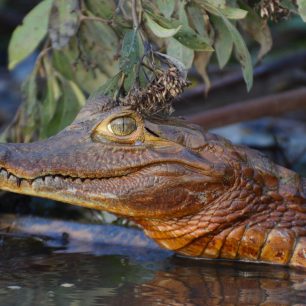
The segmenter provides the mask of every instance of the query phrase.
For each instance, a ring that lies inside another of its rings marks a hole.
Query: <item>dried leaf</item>
[[[201,76],[206,86],[205,87],[205,93],[207,94],[210,89],[211,85],[210,79],[207,72],[207,66],[210,61],[212,54],[211,52],[196,52],[194,61],[194,65],[197,71]]]
[[[52,44],[53,49],[60,49],[66,46],[72,36],[74,36],[77,31],[79,26],[78,13],[78,0],[55,0],[51,11],[51,15],[49,29],[49,34]]]
[[[8,127],[0,136],[1,142],[29,142],[34,140],[38,137],[36,137],[37,126],[39,125],[40,117],[39,111],[38,90],[36,82],[37,75],[37,71],[35,68],[30,75],[23,84],[22,88],[23,98],[23,102],[18,110],[16,115],[12,122]]]
[[[248,8],[248,12],[249,12],[246,19],[242,20],[241,21],[240,23],[243,29],[251,35],[253,39],[259,43],[260,45],[260,49],[257,56],[257,60],[260,60],[271,50],[273,42],[272,41],[272,35],[270,30],[266,19],[260,18],[260,16],[255,13],[249,6]],[[247,8],[245,5],[245,9]]]
[[[44,0],[35,7],[24,19],[23,24],[17,27],[14,32],[11,39],[8,50],[9,56],[9,69],[12,70],[16,65],[22,61],[32,53],[37,47],[47,34],[48,28],[49,16],[52,4],[52,0]]]

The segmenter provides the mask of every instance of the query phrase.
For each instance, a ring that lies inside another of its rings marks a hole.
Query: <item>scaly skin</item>
[[[276,165],[259,153],[250,149],[233,145],[223,138],[204,132],[199,128],[180,119],[143,118],[128,108],[115,106],[114,102],[102,97],[88,103],[70,126],[57,135],[45,141],[28,144],[0,144],[0,189],[53,199],[76,205],[108,211],[131,219],[142,226],[147,234],[164,247],[185,255],[191,256],[271,263],[306,268],[306,180],[294,172]],[[127,136],[115,136],[108,127],[110,122],[117,117],[133,117],[137,124],[137,130]]]

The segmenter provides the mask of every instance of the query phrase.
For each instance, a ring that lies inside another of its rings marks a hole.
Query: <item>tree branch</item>
[[[214,128],[230,124],[253,119],[265,116],[275,116],[283,114],[290,111],[303,109],[306,110],[306,86],[298,89],[292,90],[278,94],[269,95],[264,97],[254,99],[247,101],[240,102],[210,110],[204,112],[199,114],[186,116],[186,119],[194,123],[198,124],[207,129]]]

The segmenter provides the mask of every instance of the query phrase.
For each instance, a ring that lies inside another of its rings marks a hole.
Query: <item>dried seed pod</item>
[[[274,21],[278,21],[280,20],[288,17],[290,13],[290,11],[282,6],[280,0],[261,0],[258,4],[258,10],[261,17],[265,19],[269,19]]]
[[[148,116],[160,113],[167,115],[171,114],[173,110],[172,104],[175,97],[182,93],[185,87],[187,87],[188,83],[181,75],[179,71],[176,67],[171,67],[167,70],[159,73],[147,87],[141,90],[139,88],[135,88],[131,89],[127,96],[121,99],[120,102],[121,105],[130,106],[135,110],[143,114]]]

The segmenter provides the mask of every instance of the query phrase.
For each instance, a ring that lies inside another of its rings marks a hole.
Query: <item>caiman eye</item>
[[[108,130],[117,136],[127,136],[131,134],[135,131],[137,130],[137,125],[135,119],[125,116],[127,117],[120,117],[116,118],[109,123],[108,126]]]
[[[123,144],[136,144],[143,143],[144,139],[144,123],[142,117],[137,113],[128,109],[122,107],[118,108],[118,110],[111,113],[103,120],[97,125],[93,131],[92,136],[95,141],[102,142],[107,142],[111,141]]]

